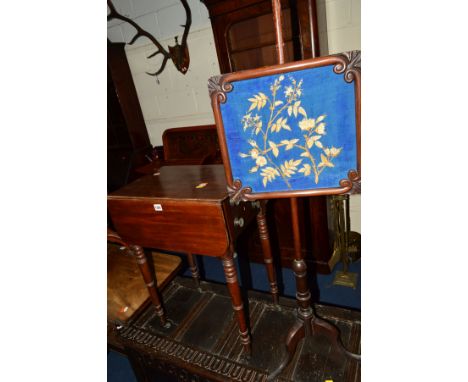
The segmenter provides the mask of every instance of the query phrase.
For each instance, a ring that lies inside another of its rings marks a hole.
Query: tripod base
[[[298,319],[288,333],[286,340],[284,356],[279,366],[268,376],[267,381],[273,381],[286,367],[290,362],[296,351],[297,346],[301,339],[308,337],[306,336],[324,335],[330,340],[332,347],[340,352],[348,358],[360,361],[361,355],[350,352],[343,346],[338,329],[328,322],[313,315],[305,319],[298,318]]]

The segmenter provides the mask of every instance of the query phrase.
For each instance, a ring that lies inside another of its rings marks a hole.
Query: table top
[[[223,165],[193,165],[171,166],[163,166],[155,174],[142,177],[131,183],[108,195],[108,199],[144,198],[175,199],[192,200],[214,202],[220,202],[228,197],[226,185],[225,173]]]
[[[141,178],[108,195],[108,211],[117,232],[126,242],[148,248],[158,248],[177,252],[201,254],[212,256],[223,256],[229,248],[232,241],[242,231],[243,227],[234,227],[234,219],[242,217],[248,222],[254,208],[249,204],[229,205],[224,169],[222,165],[163,166],[159,171],[159,175],[150,175]]]

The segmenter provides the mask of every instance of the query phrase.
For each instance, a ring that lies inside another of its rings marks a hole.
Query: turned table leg
[[[152,302],[155,308],[157,316],[159,316],[161,323],[165,328],[171,325],[167,320],[162,306],[160,297],[157,288],[156,280],[153,277],[153,273],[150,268],[145,254],[143,248],[137,245],[131,245],[131,250],[136,254],[137,263],[139,267],[145,283],[147,287]]]
[[[200,286],[200,275],[198,269],[195,255],[189,253],[188,252],[187,257],[192,275],[192,277],[194,280],[195,285],[198,289]]]
[[[239,285],[236,268],[233,259],[233,254],[230,250],[222,259],[223,266],[228,289],[231,296],[233,306],[239,326],[239,337],[242,344],[247,355],[251,355],[251,345],[249,329],[248,328]]]
[[[266,203],[264,200],[260,202],[260,209],[257,215],[257,223],[259,232],[259,236],[262,248],[263,255],[265,266],[267,271],[267,275],[270,285],[270,289],[274,303],[278,305],[278,289],[276,277],[276,273],[274,267],[272,254],[268,230],[267,226],[266,215]]]

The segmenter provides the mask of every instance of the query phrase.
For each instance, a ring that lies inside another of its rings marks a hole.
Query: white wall
[[[190,55],[190,66],[186,76],[177,71],[172,63],[168,61],[166,68],[159,77],[160,84],[144,72],[155,72],[160,65],[161,55],[149,59],[145,58],[156,50],[148,39],[140,39],[132,46],[126,45],[127,57],[152,145],[162,145],[162,131],[170,128],[214,123],[207,87],[207,78],[220,73],[212,30],[207,9],[199,0],[189,0],[192,13],[192,25],[188,40]],[[321,54],[331,54],[351,50],[360,49],[360,0],[317,0]],[[185,23],[185,12],[179,0],[112,0],[118,12],[132,19],[165,46],[174,44],[174,36],[179,36],[179,43],[183,32],[181,25]],[[117,20],[113,20],[108,23],[108,38],[113,42],[129,42],[134,34],[134,28]],[[351,201],[351,229],[360,233],[360,195],[353,195]]]
[[[360,0],[317,0],[317,9],[319,29],[319,41],[322,55],[338,53],[351,50],[359,50],[361,45],[360,42],[361,37],[360,33],[361,29],[361,5]]]

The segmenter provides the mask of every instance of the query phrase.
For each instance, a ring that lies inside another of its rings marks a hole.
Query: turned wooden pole
[[[270,289],[274,303],[277,304],[279,303],[279,294],[276,277],[276,273],[274,268],[273,259],[270,240],[267,226],[266,215],[266,201],[260,201],[260,209],[257,215],[257,223],[259,232],[259,236],[262,248],[263,256],[264,261],[270,286]]]
[[[284,55],[284,43],[282,31],[282,21],[281,8],[281,4],[280,0],[272,0],[273,20],[275,29],[276,43],[276,49],[278,61],[278,64],[282,64],[285,62]]]
[[[309,20],[311,27],[311,58],[320,57],[319,37],[318,26],[317,13],[317,9],[316,0],[308,0],[308,12]]]
[[[313,314],[311,306],[311,297],[307,281],[307,267],[302,255],[300,237],[299,219],[298,215],[297,198],[291,198],[290,201],[295,254],[292,266],[296,280],[296,295],[299,307],[298,312],[299,319],[308,320]],[[276,38],[276,48],[278,55],[278,64],[284,64],[284,45],[282,31],[281,6],[280,0],[272,0],[273,16]],[[306,325],[306,329],[308,331],[309,325]]]
[[[298,213],[297,198],[291,198],[290,202],[291,206],[291,213],[295,252],[292,267],[296,281],[296,295],[298,306],[299,306],[298,313],[299,318],[305,321],[310,318],[313,314],[311,306],[311,296],[307,280],[307,267],[302,254],[300,238],[300,230]],[[309,327],[308,324],[306,327],[306,332]]]
[[[273,381],[281,373],[291,360],[294,353],[300,340],[305,337],[320,332],[326,334],[331,338],[333,345],[343,352],[347,356],[354,359],[360,360],[360,355],[351,353],[344,348],[339,335],[339,331],[331,324],[315,316],[311,303],[311,296],[307,280],[307,266],[301,250],[300,229],[297,198],[293,197],[290,200],[292,224],[294,243],[294,258],[292,266],[296,282],[296,295],[298,307],[297,312],[298,319],[288,333],[286,340],[286,355],[275,370],[269,374],[267,381]],[[284,53],[281,18],[281,7],[280,0],[272,0],[273,15],[276,35],[276,47],[278,54],[278,64],[284,63]],[[315,16],[315,1],[309,0],[309,17]],[[318,40],[313,40],[313,56],[318,55]],[[317,26],[313,25],[314,36],[317,36]]]

